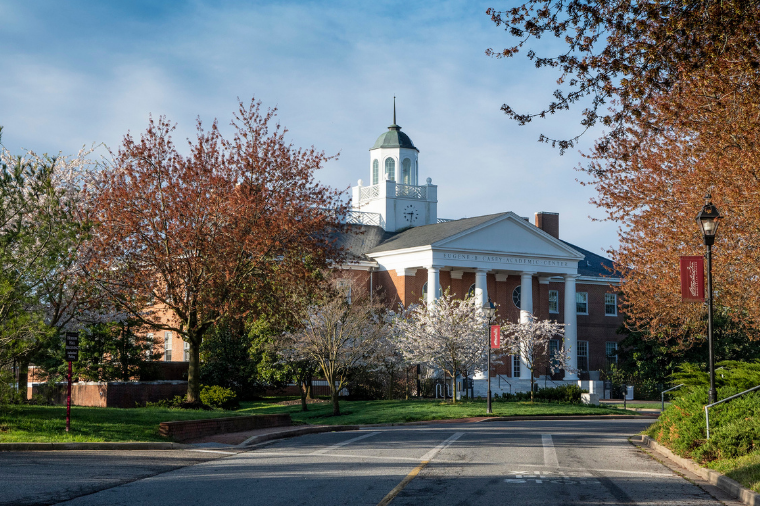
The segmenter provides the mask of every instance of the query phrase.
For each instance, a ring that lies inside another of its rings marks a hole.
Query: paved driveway
[[[15,481],[11,496],[0,497],[0,504],[137,505],[249,504],[254,505],[490,505],[513,504],[519,505],[628,504],[651,505],[715,505],[722,504],[630,444],[626,438],[644,428],[650,421],[628,420],[494,422],[374,428],[359,431],[317,434],[279,441],[244,453],[205,453],[181,451],[163,452],[123,452],[49,453],[0,455],[0,489]],[[25,463],[10,473],[6,469],[15,462]],[[60,471],[60,480],[50,477]]]

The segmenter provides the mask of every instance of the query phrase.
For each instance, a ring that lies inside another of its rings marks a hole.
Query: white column
[[[564,345],[565,349],[569,351],[570,363],[573,368],[577,367],[577,320],[576,297],[576,281],[577,275],[567,275],[563,277],[565,282],[564,301],[564,320],[565,324]],[[578,380],[578,373],[573,373],[565,372],[564,380]]]
[[[478,269],[475,274],[475,297],[478,301],[480,308],[484,306],[488,299],[487,286],[487,271],[483,269]]]
[[[434,302],[436,299],[440,297],[439,278],[439,266],[428,266],[427,269],[428,275],[427,302],[430,303]]]
[[[521,292],[520,297],[521,301],[520,308],[520,323],[526,323],[529,321],[529,317],[533,312],[532,284],[533,272],[521,272]],[[524,356],[521,357],[520,379],[530,379],[531,373]]]

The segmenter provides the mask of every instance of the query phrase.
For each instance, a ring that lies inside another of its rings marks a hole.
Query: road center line
[[[453,434],[453,435],[431,450],[422,457],[422,462],[416,467],[395,487],[379,502],[377,506],[387,506],[419,473],[423,469],[427,466],[430,461],[441,451],[461,437],[465,433],[461,432]]]
[[[378,434],[381,432],[372,432],[367,434],[366,434],[344,441],[311,453],[311,455],[319,455],[324,454],[352,443]]]
[[[553,444],[552,436],[548,434],[542,434],[542,440],[544,455],[544,466],[549,467],[558,468],[559,465],[555,448]]]

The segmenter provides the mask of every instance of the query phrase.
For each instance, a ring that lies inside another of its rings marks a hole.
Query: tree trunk
[[[200,397],[200,364],[199,349],[200,339],[196,339],[192,336],[188,338],[189,346],[189,357],[188,380],[188,385],[186,397],[186,402],[194,404],[201,402]]]
[[[388,400],[392,400],[393,398],[393,381],[394,383],[393,371],[389,372],[389,381],[388,396]]]
[[[338,398],[339,390],[335,387],[334,383],[331,383],[332,402],[333,408],[333,416],[340,416],[339,397]]]
[[[308,372],[306,377],[307,391],[307,395],[309,399],[314,400],[315,398],[313,391],[313,372],[311,371],[309,372]]]
[[[457,393],[456,386],[456,371],[452,376],[452,404],[456,404],[456,391]]]
[[[530,398],[532,404],[534,401],[534,377],[532,369],[531,371]]]
[[[299,381],[298,383],[300,388],[301,406],[301,411],[308,411],[308,406],[306,401],[309,391],[309,384],[307,381],[306,375],[299,376]]]

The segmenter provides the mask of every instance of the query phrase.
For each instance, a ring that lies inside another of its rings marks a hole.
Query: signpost
[[[68,381],[67,400],[66,423],[66,432],[69,432],[70,428],[70,414],[71,398],[72,376],[72,361],[78,361],[79,345],[79,332],[66,332],[65,337],[65,351],[66,359],[68,362]]]

